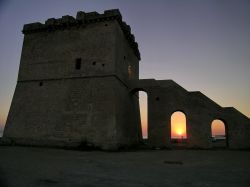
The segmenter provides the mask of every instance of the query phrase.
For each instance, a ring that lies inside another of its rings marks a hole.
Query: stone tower
[[[93,146],[103,149],[117,149],[124,146],[129,146],[140,143],[142,139],[138,97],[138,91],[143,91],[147,93],[148,113],[148,139],[145,144],[151,147],[165,147],[172,148],[176,147],[171,137],[171,117],[174,112],[181,111],[186,115],[186,131],[187,137],[183,146],[187,148],[213,148],[214,144],[212,139],[211,124],[213,120],[218,119],[224,122],[225,132],[225,147],[235,149],[250,149],[250,119],[232,107],[222,107],[199,91],[188,91],[172,80],[139,79],[139,65],[140,55],[137,45],[128,25],[122,21],[122,16],[118,10],[108,10],[103,14],[78,12],[76,18],[65,16],[59,19],[50,18],[44,24],[36,23],[24,25],[23,31],[24,35],[24,40],[17,84],[3,136],[0,143],[28,145],[72,147],[85,146]]]
[[[18,79],[3,137],[17,144],[30,145],[69,146],[75,147],[84,144],[92,145],[104,149],[116,149],[121,146],[136,144],[141,138],[140,120],[138,98],[129,94],[128,81],[139,79],[139,65],[140,55],[137,45],[128,25],[123,21],[119,10],[107,10],[104,14],[78,12],[76,18],[65,16],[59,19],[50,18],[44,23],[34,23],[23,26],[24,39],[19,72]]]

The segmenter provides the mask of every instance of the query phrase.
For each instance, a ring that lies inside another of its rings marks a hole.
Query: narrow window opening
[[[128,65],[128,75],[129,79],[133,78],[133,73],[132,66],[130,65]]]
[[[103,68],[105,65],[106,64],[102,64]]]
[[[140,114],[141,127],[142,137],[144,139],[148,139],[148,97],[146,92],[144,91],[139,91],[139,98]]]
[[[159,101],[159,97],[155,97],[157,98],[154,100]]]
[[[108,26],[108,24],[105,24],[105,26]]]
[[[92,64],[92,65],[96,65],[96,64],[95,60]]]
[[[81,58],[77,58],[76,61],[75,65],[75,69],[79,70],[80,68],[81,70]]]
[[[123,60],[126,60],[126,56],[122,57],[125,59]]]
[[[43,86],[43,82],[39,82],[39,86]]]

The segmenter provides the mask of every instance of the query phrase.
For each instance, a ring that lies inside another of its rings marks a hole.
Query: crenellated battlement
[[[125,36],[133,50],[138,59],[140,60],[140,53],[138,49],[138,45],[133,34],[131,33],[131,29],[129,25],[126,24],[126,22],[122,21],[122,17],[119,10],[118,9],[114,9],[112,10],[107,10],[102,14],[100,14],[96,12],[92,12],[86,13],[82,11],[77,12],[76,19],[72,16],[67,15],[62,17],[62,18],[57,19],[53,18],[46,19],[45,24],[38,22],[27,24],[24,25],[23,30],[22,29],[23,34],[30,34],[40,32],[45,32],[58,30],[62,30],[74,28],[82,28],[89,24],[113,20],[117,20]]]

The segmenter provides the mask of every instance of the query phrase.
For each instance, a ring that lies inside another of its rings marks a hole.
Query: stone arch
[[[147,93],[146,89],[140,88],[135,88],[130,91],[130,94],[134,95],[139,98],[139,103],[140,121],[140,125],[141,129],[142,139],[148,139],[148,122],[149,124],[148,117],[148,91]],[[142,94],[143,92],[145,94]],[[141,91],[142,93],[140,93]]]
[[[227,123],[224,119],[219,117],[215,117],[210,123],[211,135],[211,139],[213,143],[212,142],[214,148],[215,147],[224,147],[228,148],[229,146],[228,128],[228,124]],[[213,136],[217,133],[213,134],[213,125],[217,125],[214,123],[220,123],[220,127],[222,124],[224,127],[224,131],[225,141],[222,145],[222,143],[217,145],[215,144],[216,140],[215,136],[214,138]]]
[[[132,88],[130,91],[130,94],[134,95],[135,94],[140,91],[146,92],[148,95],[148,90],[146,88],[140,87],[134,87],[136,88]]]
[[[172,142],[177,139],[187,140],[187,117],[186,113],[182,110],[175,110],[171,113],[170,120],[170,138]]]

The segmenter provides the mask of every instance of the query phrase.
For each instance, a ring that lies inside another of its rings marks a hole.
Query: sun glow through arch
[[[225,121],[220,119],[214,119],[211,124],[211,134],[212,146],[215,147],[221,147],[225,148],[229,146],[229,145],[227,134],[227,127]]]
[[[184,113],[180,111],[178,111],[174,112],[171,116],[171,139],[185,139],[187,138],[186,127],[186,117]]]
[[[211,126],[211,131],[212,137],[219,136],[226,136],[225,124],[222,120],[216,119],[212,121]]]

